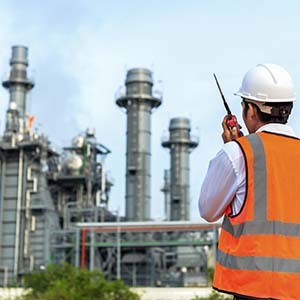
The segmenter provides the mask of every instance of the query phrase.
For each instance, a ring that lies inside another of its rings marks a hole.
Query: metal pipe
[[[81,236],[81,268],[84,269],[85,267],[85,254],[86,235],[87,230],[86,229],[82,229]]]
[[[121,233],[120,218],[119,211],[117,211],[117,244],[117,279],[120,280],[121,278],[121,242],[120,237],[121,239]]]
[[[31,189],[26,189],[25,198],[25,224],[24,239],[23,256],[27,258],[29,254],[29,238],[31,223],[30,215],[31,197],[31,193],[36,191],[35,189],[37,185],[37,179],[36,178],[32,178],[31,173],[31,169],[30,164],[31,166],[32,162],[31,160],[30,162],[28,162],[25,168],[26,170],[27,168],[27,178],[26,176],[27,184],[30,180],[33,184],[33,188]]]
[[[15,252],[14,271],[14,275],[17,279],[18,271],[19,251],[20,231],[21,212],[22,198],[22,192],[23,188],[22,184],[23,174],[23,167],[24,153],[23,149],[20,149],[19,155],[19,159],[18,180],[18,184],[17,201],[16,222],[16,227],[15,248]]]
[[[34,269],[34,267],[35,259],[33,255],[30,255],[30,257],[29,261],[30,261],[29,266],[29,270],[31,273]]]
[[[78,228],[76,228],[76,242],[75,249],[76,247],[75,252],[75,266],[78,267],[80,266],[80,229]]]
[[[90,256],[89,267],[90,271],[93,271],[94,269],[95,251],[95,234],[94,230],[91,230],[90,233]]]
[[[122,231],[132,228],[138,228],[142,229],[145,228],[149,228],[153,230],[157,230],[160,228],[170,228],[170,229],[174,228],[191,229],[195,228],[202,229],[212,229],[214,224],[218,227],[222,224],[217,222],[215,223],[204,223],[192,221],[165,221],[161,222],[149,221],[143,222],[119,222],[119,224],[116,222],[101,222],[93,223],[89,222],[79,223],[81,222],[75,223],[77,227],[86,229],[86,230],[94,228],[101,228],[110,230],[112,229],[116,230],[118,226],[122,227]]]
[[[165,202],[164,200],[165,208],[165,220],[168,221],[170,220],[171,211],[170,206],[170,170],[164,170],[164,181],[163,186],[161,189],[161,190],[164,194]]]

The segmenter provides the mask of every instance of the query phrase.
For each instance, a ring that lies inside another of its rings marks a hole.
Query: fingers
[[[228,115],[224,117],[222,124],[223,129],[222,138],[224,143],[226,143],[234,140],[238,138],[239,136],[239,131],[237,127],[236,126],[230,127],[227,124],[228,119]]]
[[[230,131],[232,139],[233,140],[237,139],[239,136],[239,131],[237,127],[233,127],[229,129],[231,130]]]
[[[223,129],[222,138],[224,143],[226,143],[230,141],[231,141],[231,134],[229,128],[227,124],[228,116],[225,116],[223,119],[222,125]]]
[[[229,129],[227,123],[228,119],[228,115],[227,115],[223,118],[222,125],[224,133],[225,131],[229,131]]]

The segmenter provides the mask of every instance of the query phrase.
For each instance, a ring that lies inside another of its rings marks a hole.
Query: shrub
[[[40,271],[28,274],[24,276],[24,286],[29,289],[29,293],[22,298],[25,300],[58,300],[87,300],[139,300],[140,298],[137,294],[133,293],[121,280],[113,281],[107,281],[101,272],[84,270],[77,268],[65,263],[61,265],[49,265],[44,271]]]
[[[210,294],[210,295],[206,297],[202,297],[196,296],[196,298],[191,299],[193,300],[227,300],[232,299],[232,296],[222,294],[217,292],[213,290]]]
[[[210,267],[207,269],[208,284],[211,285],[212,285],[214,274],[214,268]]]

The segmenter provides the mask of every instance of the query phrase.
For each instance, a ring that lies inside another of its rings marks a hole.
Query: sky
[[[120,210],[123,216],[125,209],[126,115],[115,103],[116,92],[124,82],[127,70],[137,67],[151,68],[156,86],[163,91],[163,104],[152,113],[151,217],[158,220],[164,219],[164,198],[161,190],[164,170],[170,167],[170,158],[168,150],[161,147],[161,138],[167,134],[170,119],[176,117],[187,117],[191,120],[192,134],[199,137],[199,145],[190,155],[191,220],[201,220],[198,211],[198,199],[200,190],[209,162],[222,147],[221,124],[225,111],[212,75],[216,73],[232,111],[236,114],[245,131],[241,116],[240,98],[232,95],[239,89],[244,74],[252,67],[260,63],[276,63],[286,68],[294,80],[297,95],[300,95],[300,60],[300,2],[296,0],[277,1],[261,0],[244,1],[190,0],[118,0],[55,0],[42,2],[35,0],[0,0],[0,75],[8,72],[12,45],[23,45],[29,48],[29,74],[35,79],[35,86],[28,96],[28,112],[36,117],[35,126],[48,137],[55,147],[68,146],[73,137],[91,127],[95,129],[98,140],[112,151],[104,164],[114,182],[108,207],[112,210]],[[0,130],[2,134],[5,124],[5,113],[9,100],[7,90],[0,89]],[[294,111],[289,123],[300,137],[299,101],[295,103]]]

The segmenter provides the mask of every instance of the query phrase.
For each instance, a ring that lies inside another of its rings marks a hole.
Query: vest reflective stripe
[[[274,257],[292,259],[300,259],[300,237],[290,237],[282,235],[268,234],[260,234],[246,235],[242,234],[240,237],[236,238],[234,237],[224,230],[223,230],[220,238],[219,249],[224,252],[238,257],[247,256],[255,256]]]
[[[229,269],[225,268],[217,262],[216,266],[223,276],[219,277],[222,284],[214,288],[224,292],[232,291],[229,293],[236,295],[240,295],[247,296],[251,299],[268,299],[299,300],[299,291],[300,273],[275,273],[279,276],[274,276],[274,272],[266,272],[251,270],[253,271],[245,270],[241,270]],[[240,287],[244,287],[244,280],[247,276],[248,281],[246,289],[236,289],[232,290],[231,283],[225,279],[233,278],[236,286]],[[282,287],[280,292],[272,290],[268,284],[271,282],[273,286]],[[253,291],[258,288],[261,290],[259,294],[253,294]]]
[[[218,249],[218,262],[222,265],[229,268],[239,270],[256,270],[277,272],[294,273],[300,273],[300,259],[289,259],[268,257],[256,256],[246,256],[238,257],[225,253]]]
[[[266,164],[266,160],[263,143],[257,134],[246,136],[252,148],[253,153],[254,157],[254,220],[266,220],[267,203],[267,185]]]
[[[246,168],[246,200],[243,207],[238,215],[232,216],[226,213],[224,217],[220,239],[216,266],[213,287],[224,292],[256,298],[293,299],[300,300],[300,213],[298,209],[298,199],[300,195],[300,186],[297,181],[300,171],[300,141],[295,139],[280,136],[268,133],[259,133],[243,137],[237,140],[245,156]]]
[[[300,237],[300,224],[290,223],[285,223],[278,221],[268,221],[261,223],[253,224],[253,222],[246,222],[241,224],[233,225],[230,222],[227,216],[224,216],[224,220],[223,223],[222,228],[228,232],[236,238],[240,237],[241,235],[266,234],[275,234],[293,237]]]

